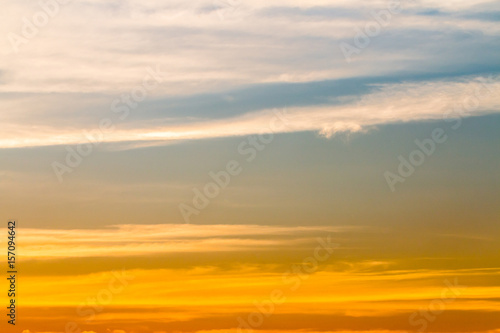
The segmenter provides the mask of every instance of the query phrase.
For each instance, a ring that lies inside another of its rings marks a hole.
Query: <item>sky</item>
[[[221,0],[167,1],[24,0],[5,3],[0,16],[0,210],[5,228],[10,218],[17,222],[17,317],[15,327],[2,315],[1,332],[23,333],[305,333],[500,332],[500,209],[500,4],[495,1],[472,0],[466,1]],[[9,305],[7,293],[2,291],[1,304]],[[7,248],[7,235],[0,239],[1,248]],[[1,288],[9,290],[6,278]]]

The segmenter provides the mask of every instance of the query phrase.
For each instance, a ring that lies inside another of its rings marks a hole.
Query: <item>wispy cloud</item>
[[[274,107],[289,107],[292,131],[318,131],[328,136],[340,131],[359,131],[374,125],[391,122],[436,119],[450,102],[465,94],[475,78],[457,76],[469,74],[482,75],[500,72],[498,57],[500,32],[498,21],[485,14],[499,11],[498,3],[486,1],[401,1],[402,11],[351,65],[347,65],[338,46],[341,42],[352,42],[357,30],[373,19],[370,13],[387,8],[387,1],[302,1],[240,1],[235,18],[228,15],[222,20],[213,1],[159,3],[155,1],[134,1],[102,3],[88,0],[80,0],[61,7],[57,15],[14,54],[8,38],[2,39],[1,109],[16,111],[2,114],[1,149],[79,143],[85,140],[80,130],[95,128],[101,118],[107,117],[113,100],[128,92],[139,83],[147,66],[162,68],[164,79],[134,114],[105,138],[105,142],[177,141],[254,134],[266,125],[265,111]],[[24,1],[8,4],[9,14],[0,22],[0,32],[22,34],[23,17],[30,19],[40,8]],[[319,82],[377,76],[382,87],[368,87],[369,80],[353,82],[341,81],[327,93]],[[482,101],[480,112],[497,112],[498,96]],[[407,83],[417,77],[415,67],[420,75],[441,73],[441,77],[429,78],[429,82]],[[406,72],[406,80],[387,85],[389,79]],[[344,84],[349,85],[351,91],[336,92]],[[491,89],[498,89],[498,76],[491,84]],[[278,89],[275,84],[292,84]],[[309,90],[293,84],[309,85]]]
[[[277,130],[268,127],[274,115],[271,109],[248,112],[242,115],[226,116],[220,119],[203,119],[199,116],[191,119],[176,118],[169,126],[168,121],[162,121],[157,112],[149,113],[145,109],[136,118],[134,122],[120,126],[118,119],[116,128],[103,135],[102,142],[170,142],[174,141],[250,135],[258,133],[308,131],[316,131],[328,137],[339,132],[355,132],[365,130],[377,125],[391,123],[428,120],[437,120],[452,117],[457,104],[475,96],[478,90],[481,96],[476,109],[467,116],[482,115],[488,113],[496,113],[500,108],[500,100],[498,94],[500,90],[500,79],[496,77],[469,77],[456,80],[369,84],[366,86],[372,91],[359,95],[352,95],[347,92],[339,96],[332,91],[332,97],[323,96],[323,105],[293,106],[287,108],[284,116],[286,125]],[[95,131],[98,127],[97,122],[95,128],[89,127],[81,128],[81,132],[67,127],[40,126],[34,127],[30,125],[15,123],[7,124],[0,137],[0,147],[11,148],[82,143],[88,141],[84,131]],[[231,105],[238,104],[238,99],[223,106],[231,113]]]
[[[106,228],[89,230],[83,229],[76,230],[46,229],[24,229],[22,238],[24,245],[20,252],[23,257],[33,259],[79,257],[137,256],[150,254],[196,252],[255,251],[261,251],[279,248],[298,248],[314,244],[316,238],[325,233],[342,232],[359,229],[359,227],[332,227],[328,226],[304,227],[246,225],[180,225],[167,224],[163,225],[119,225]]]

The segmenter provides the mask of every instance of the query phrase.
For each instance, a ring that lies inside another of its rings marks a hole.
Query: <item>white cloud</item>
[[[440,120],[448,118],[479,115],[500,111],[500,99],[498,95],[500,88],[500,77],[481,77],[460,81],[434,81],[414,83],[388,84],[379,85],[376,91],[355,99],[345,105],[293,107],[287,109],[286,126],[274,132],[317,131],[328,137],[340,132],[355,132],[368,129],[373,126],[390,123],[429,120]],[[194,122],[188,122],[157,126],[152,122],[137,128],[117,128],[104,136],[103,142],[174,142],[180,140],[202,139],[220,137],[241,136],[260,133],[271,132],[270,123],[275,116],[272,110],[262,110],[235,117]],[[30,125],[8,123],[0,135],[0,147],[10,148],[66,144],[70,145],[88,142],[83,133],[72,128],[64,128],[45,126],[34,127]],[[475,95],[477,88],[480,95],[474,109],[463,114],[452,112],[457,104],[463,109],[463,103],[476,101]]]
[[[230,11],[222,21],[214,7],[214,1],[174,2],[136,1],[103,3],[98,1],[75,1],[61,7],[59,12],[26,45],[21,45],[19,53],[13,54],[7,38],[0,39],[0,48],[4,54],[0,69],[6,72],[0,92],[123,92],[135,84],[147,65],[160,65],[169,75],[159,94],[182,94],[220,89],[240,84],[252,84],[288,78],[296,80],[344,77],[393,70],[394,63],[384,63],[382,58],[371,58],[368,65],[347,66],[338,51],[339,40],[353,38],[357,28],[372,20],[369,11],[386,9],[389,1],[280,1],[238,1],[236,13],[245,12],[244,18],[232,20]],[[433,17],[402,13],[393,19],[384,31],[396,31],[407,28],[428,31],[477,31],[482,34],[499,36],[500,30],[498,22],[468,21],[452,16],[437,20]],[[41,8],[28,2],[11,2],[3,9],[9,13],[0,23],[0,34],[5,36],[10,32],[21,34],[23,17],[31,18]],[[360,13],[319,20],[306,16],[287,15],[275,16],[264,15],[264,11],[275,7],[277,12],[287,9],[305,9],[318,7],[331,7]],[[472,1],[420,2],[402,1],[403,8],[414,9],[438,8],[453,13],[466,12],[485,1]],[[386,56],[396,56],[391,51]],[[398,54],[404,58],[402,49]]]
[[[482,47],[476,62],[491,61],[484,45],[493,45],[500,34],[500,23],[478,19],[464,20],[458,14],[479,12],[492,6],[489,2],[449,0],[438,3],[427,1],[402,1],[405,12],[395,17],[384,31],[396,37],[374,41],[350,66],[345,62],[338,46],[341,40],[352,40],[356,29],[371,20],[370,11],[387,8],[388,1],[301,0],[243,1],[234,3],[244,15],[231,18],[229,13],[222,21],[212,1],[172,1],[167,4],[155,1],[108,2],[76,0],[61,7],[58,13],[17,53],[4,53],[0,67],[1,121],[0,148],[7,148],[75,144],[86,141],[81,131],[89,126],[81,120],[92,114],[109,112],[108,96],[118,96],[129,91],[140,83],[148,66],[159,66],[164,73],[164,82],[148,96],[160,99],[169,96],[193,96],[198,93],[227,91],[236,87],[273,82],[303,82],[364,76],[387,76],[392,72],[418,68],[431,73],[439,65],[457,66],[458,72],[471,55],[463,55],[455,48],[465,44],[463,52]],[[466,95],[473,82],[454,83],[442,81],[414,84],[395,84],[383,86],[381,90],[345,105],[289,107],[290,128],[284,131],[312,130],[329,137],[340,131],[360,131],[379,124],[403,121],[438,119],[451,104]],[[134,122],[118,128],[105,138],[104,142],[160,142],[254,134],[269,124],[269,111],[262,108],[250,114],[231,118],[193,123],[191,118],[183,119],[170,126]],[[27,2],[9,2],[3,10],[10,13],[0,20],[0,33],[6,35],[10,32],[20,33],[23,17],[31,18],[40,9],[39,5]],[[490,96],[482,100],[476,114],[498,110],[498,97]],[[344,13],[329,18],[328,10],[320,20],[299,11],[329,6],[332,12]],[[438,9],[451,14],[443,18],[413,14],[428,9]],[[401,38],[405,31],[412,31],[415,37],[430,33],[417,44],[410,38]],[[9,41],[4,37],[0,50],[10,50]],[[490,88],[498,90],[498,77]],[[463,40],[453,34],[475,37]],[[292,15],[286,9],[300,12]],[[442,56],[436,60],[437,49]],[[269,15],[270,10],[280,15]]]

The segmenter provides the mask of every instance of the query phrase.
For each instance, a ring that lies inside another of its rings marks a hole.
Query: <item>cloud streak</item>
[[[307,131],[316,131],[327,137],[343,132],[356,132],[368,130],[374,126],[391,123],[447,119],[455,117],[464,117],[455,109],[462,103],[477,103],[473,113],[466,113],[467,116],[477,116],[492,113],[497,113],[500,109],[500,78],[496,76],[468,78],[452,81],[448,80],[371,84],[371,92],[358,96],[347,95],[333,96],[331,105],[293,106],[287,109],[281,120],[285,125],[278,128],[271,128],[270,124],[275,116],[272,110],[261,110],[237,116],[218,119],[192,119],[187,121],[179,118],[172,124],[160,124],[152,119],[137,120],[120,128],[118,119],[116,129],[95,136],[103,138],[99,142],[118,143],[143,142],[147,144],[153,142],[161,143],[249,135],[263,133],[281,133]],[[98,125],[78,131],[74,128],[65,128],[46,126],[35,127],[18,124],[12,124],[4,129],[0,137],[0,148],[14,148],[55,145],[72,145],[88,142],[89,138],[85,136],[84,130],[92,132],[98,129]]]
[[[358,227],[331,227],[327,226],[307,227],[265,226],[251,225],[166,225],[119,225],[102,229],[86,230],[82,229],[76,230],[24,229],[22,237],[24,245],[20,250],[20,255],[27,259],[86,257],[99,257],[136,256],[152,254],[207,252],[247,251],[263,251],[278,248],[292,248],[296,249],[314,244],[316,238],[325,233],[342,232],[361,229]]]

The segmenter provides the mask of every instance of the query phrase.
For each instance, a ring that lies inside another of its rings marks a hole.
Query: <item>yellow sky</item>
[[[491,315],[500,312],[498,275],[500,268],[467,268],[459,269],[403,268],[405,259],[395,258],[391,261],[370,260],[366,258],[350,258],[342,240],[366,232],[367,228],[296,227],[217,225],[119,225],[111,228],[78,230],[25,229],[19,238],[23,250],[19,253],[20,265],[39,267],[20,275],[19,310],[19,327],[30,332],[65,332],[65,325],[73,329],[99,333],[107,333],[120,330],[127,333],[180,332],[237,332],[242,322],[257,321],[252,328],[261,332],[282,333],[282,329],[327,332],[329,328],[358,332],[373,328],[389,332],[416,331],[425,325],[428,332],[444,332],[462,327],[464,332],[488,331],[480,328],[498,326],[499,318]],[[187,257],[183,267],[174,267],[167,255],[170,251],[177,255],[202,256],[214,251],[218,259],[199,264],[191,257]],[[100,257],[115,263],[115,270],[98,263]],[[68,262],[85,267],[86,271],[73,272]],[[152,259],[157,257],[152,266],[143,265]],[[232,252],[236,256],[224,257],[223,252]],[[422,309],[441,313],[418,313]],[[262,260],[267,256],[272,258],[268,263]],[[482,324],[472,325],[476,320],[481,320]],[[1,302],[8,301],[4,294]]]

